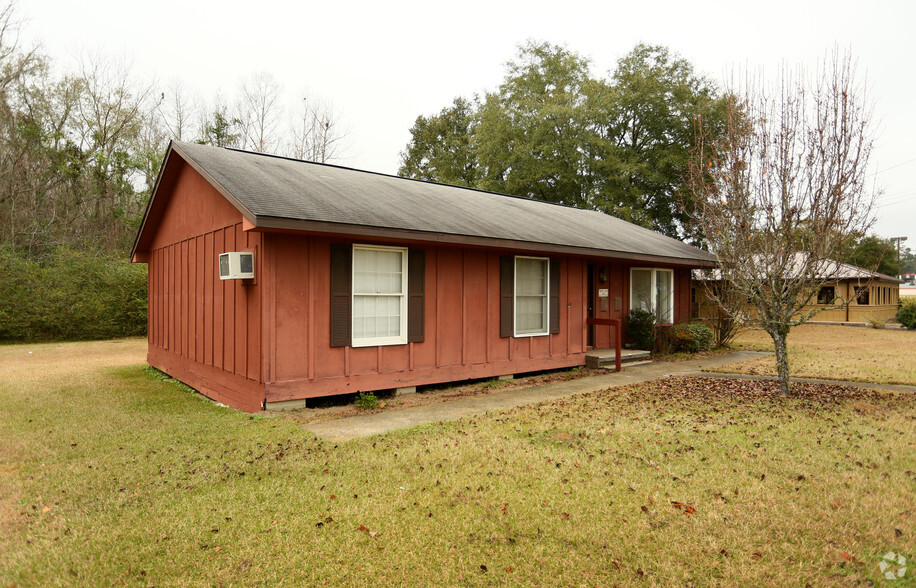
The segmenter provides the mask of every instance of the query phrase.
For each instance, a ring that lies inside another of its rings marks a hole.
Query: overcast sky
[[[916,67],[916,3],[911,0],[862,2],[805,0],[756,2],[614,1],[513,2],[466,0],[459,2],[410,1],[235,2],[228,0],[135,2],[122,0],[18,0],[17,14],[26,20],[23,38],[41,43],[57,65],[72,64],[76,56],[87,51],[129,60],[136,75],[166,85],[180,79],[187,89],[209,101],[218,90],[231,97],[244,76],[269,71],[282,86],[290,103],[306,91],[331,101],[349,129],[347,152],[339,164],[386,173],[396,173],[399,155],[409,139],[409,130],[417,116],[434,114],[458,97],[495,89],[504,76],[504,63],[515,55],[517,45],[529,39],[560,44],[592,60],[593,74],[603,76],[638,42],[667,45],[712,79],[721,80],[737,68],[759,68],[774,76],[781,62],[812,67],[834,46],[851,49],[867,79],[877,118],[877,148],[872,163],[878,185],[884,189],[874,231],[885,237],[908,236],[908,245],[916,249]]]

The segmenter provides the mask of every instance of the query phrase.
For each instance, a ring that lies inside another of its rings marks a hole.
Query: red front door
[[[589,318],[608,319],[622,319],[624,315],[625,300],[624,291],[624,269],[618,265],[603,261],[590,264],[591,272],[589,283],[590,287]],[[596,349],[604,349],[612,347],[614,343],[611,327],[606,325],[591,325],[588,339],[591,346]]]

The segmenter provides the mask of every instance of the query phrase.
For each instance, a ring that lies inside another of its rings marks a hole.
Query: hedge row
[[[145,335],[147,327],[147,290],[146,265],[62,249],[39,262],[25,259],[8,250],[0,250],[0,341],[85,340]]]

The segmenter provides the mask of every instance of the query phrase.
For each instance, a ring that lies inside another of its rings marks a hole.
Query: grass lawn
[[[897,384],[916,385],[916,331],[909,331],[826,325],[804,324],[791,330],[788,339],[790,369],[793,377],[806,377]],[[729,371],[735,373],[776,375],[775,357],[769,357],[733,364],[716,371]],[[764,351],[774,351],[771,337],[763,331],[755,330],[742,332],[733,343],[734,347]]]
[[[0,586],[89,585],[583,585],[848,585],[880,579],[879,560],[888,550],[916,556],[916,396],[822,387],[797,387],[802,396],[783,401],[765,383],[674,378],[336,445],[315,439],[286,415],[249,415],[215,405],[142,368],[143,341],[0,346]]]

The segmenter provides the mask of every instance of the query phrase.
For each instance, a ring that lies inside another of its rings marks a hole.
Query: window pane
[[[548,274],[548,260],[541,259],[516,258],[515,326],[516,334],[539,334],[547,332]]]
[[[399,251],[385,251],[366,249],[353,249],[354,280],[354,293],[363,293],[398,294],[402,293],[402,273],[403,253]]]
[[[522,296],[535,295],[545,295],[547,288],[546,280],[547,274],[547,260],[520,258],[516,260],[517,262],[516,271],[517,281],[516,286],[518,295]]]
[[[518,334],[542,333],[546,331],[545,316],[546,318],[546,299],[543,297],[518,297],[516,300],[516,329]]]
[[[634,269],[631,273],[631,295],[630,310],[637,310],[654,311],[651,289],[652,270],[640,269]]]
[[[353,301],[353,338],[387,337],[400,335],[400,312],[401,300],[400,296],[375,296],[355,295]]]

